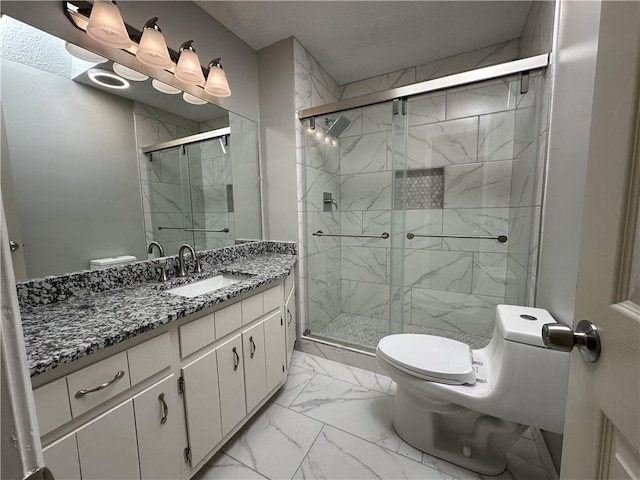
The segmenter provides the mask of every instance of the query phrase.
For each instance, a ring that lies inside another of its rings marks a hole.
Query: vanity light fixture
[[[200,61],[192,45],[193,40],[190,40],[183,43],[179,48],[180,56],[176,67],[175,74],[176,78],[192,85],[204,85],[205,81]]]
[[[220,62],[220,58],[212,60],[209,64],[209,74],[204,88],[205,92],[218,97],[227,97],[231,95],[231,93],[225,73]]]
[[[124,23],[114,0],[94,0],[93,4],[83,0],[63,0],[65,14],[75,27],[86,32],[93,39],[109,47],[121,49],[134,56],[142,63],[152,68],[163,69],[175,75],[180,81],[203,88],[206,93],[219,97],[229,97],[231,93],[226,75],[218,58],[211,61],[206,69],[201,66],[190,41],[183,43],[179,53],[168,48],[159,27],[155,24],[159,18],[155,17],[145,23],[142,32]],[[177,94],[183,91],[157,81],[153,87],[165,93]]]
[[[187,102],[188,103],[195,105],[204,105],[208,103],[208,102],[186,92],[184,92],[183,95],[183,100]]]
[[[150,77],[137,71],[115,62],[113,64],[113,70],[120,76],[132,81],[145,81]]]
[[[167,69],[173,66],[164,37],[161,32],[160,28],[156,24],[158,17],[153,17],[145,23],[139,45],[136,54],[137,59],[144,64],[153,68]]]
[[[109,88],[118,89],[124,89],[129,88],[130,85],[128,81],[112,72],[104,69],[92,68],[87,71],[88,76],[93,82],[105,87]]]
[[[98,42],[113,48],[124,49],[128,48],[133,44],[128,34],[121,15],[115,3],[108,0],[96,0],[93,5],[90,17],[86,27],[86,31],[87,35]]]
[[[69,42],[65,42],[65,50],[73,56],[81,60],[94,63],[103,63],[107,61],[107,58],[104,57]]]
[[[157,90],[163,93],[172,95],[181,93],[182,91],[181,90],[174,87],[166,84],[156,79],[152,79],[152,86]]]

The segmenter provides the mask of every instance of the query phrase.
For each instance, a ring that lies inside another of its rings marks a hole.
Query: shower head
[[[342,115],[339,115],[337,119],[331,124],[327,130],[327,134],[334,137],[334,138],[338,138],[350,124],[352,122]]]

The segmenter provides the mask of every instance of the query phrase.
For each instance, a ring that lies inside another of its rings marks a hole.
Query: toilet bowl
[[[521,306],[499,305],[496,309],[496,322],[492,338],[486,347],[476,350],[463,343],[450,339],[427,335],[401,334],[384,337],[378,344],[376,355],[378,364],[397,384],[393,424],[398,435],[411,445],[427,453],[483,474],[496,475],[506,468],[505,454],[528,425],[561,434],[563,430],[570,353],[549,349],[544,346],[541,335],[542,325],[556,322],[546,310]]]

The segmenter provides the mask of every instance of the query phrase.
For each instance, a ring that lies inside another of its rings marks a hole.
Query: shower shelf
[[[430,234],[419,234],[411,232],[406,233],[406,238],[410,240],[415,237],[432,238],[447,238],[470,239],[489,239],[498,241],[500,243],[506,243],[509,238],[505,235],[492,236],[488,235],[452,235]]]
[[[389,232],[384,232],[380,234],[365,234],[361,235],[355,234],[333,234],[325,233],[319,230],[311,235],[316,236],[323,236],[342,237],[365,238],[377,238],[388,239],[389,237]]]

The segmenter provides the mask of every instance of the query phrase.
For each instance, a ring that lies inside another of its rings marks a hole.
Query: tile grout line
[[[300,469],[302,464],[307,457],[308,457],[309,453],[317,441],[320,435],[323,431],[326,425],[324,422],[318,422],[323,424],[321,428],[303,457],[298,465],[291,478],[292,479]]]

